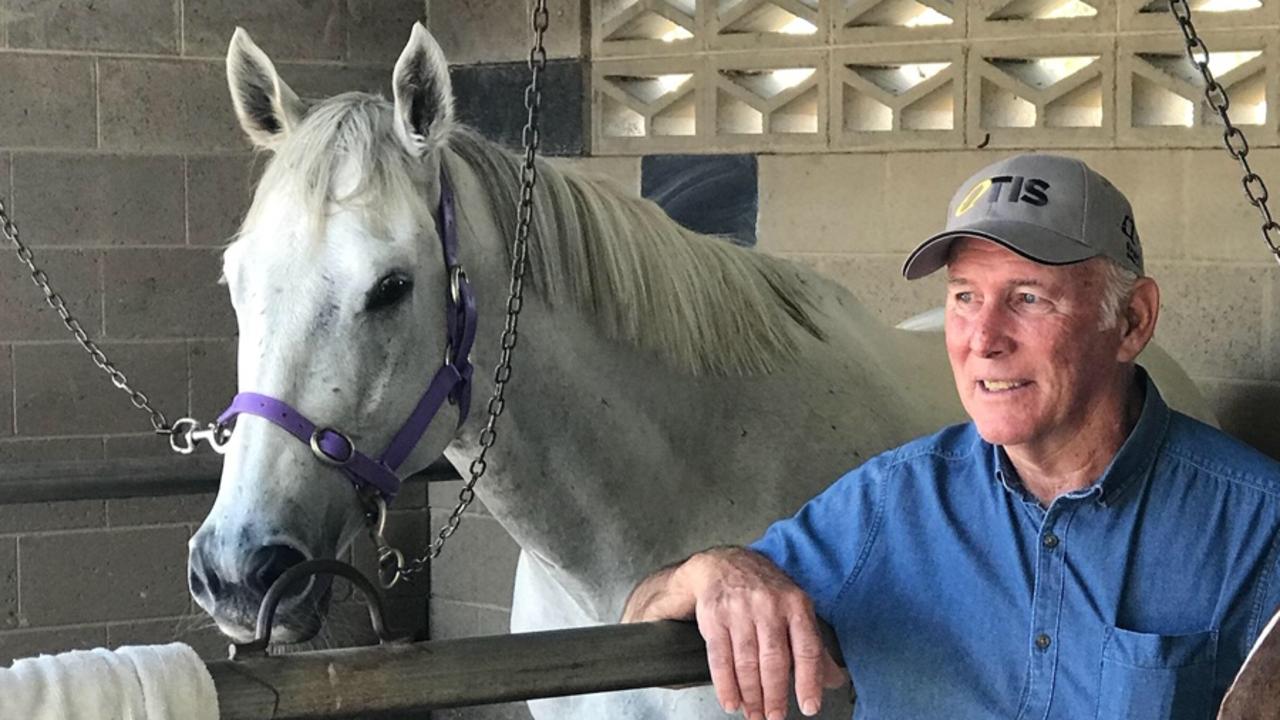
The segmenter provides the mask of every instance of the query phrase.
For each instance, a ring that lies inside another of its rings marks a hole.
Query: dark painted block
[[[524,103],[524,91],[529,81],[529,71],[525,63],[502,63],[464,66],[454,66],[451,70],[456,110],[461,120],[492,140],[512,148],[521,148],[521,134],[527,115]],[[540,118],[541,152],[550,155],[581,155],[586,153],[583,107],[585,92],[583,59],[548,61],[542,77],[542,114]]]
[[[642,158],[641,175],[641,191],[643,196],[654,201],[681,225],[701,233],[723,235],[738,245],[753,247],[756,243],[756,226],[758,210],[758,167],[755,155],[653,155]]]

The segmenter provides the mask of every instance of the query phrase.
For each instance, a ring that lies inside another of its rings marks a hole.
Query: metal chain
[[[382,537],[375,536],[374,541],[378,548],[381,570],[387,570],[390,563],[399,564],[398,570],[385,585],[389,587],[400,579],[410,580],[412,576],[421,572],[442,552],[444,544],[456,531],[466,510],[475,498],[474,487],[487,470],[487,453],[496,441],[496,424],[505,408],[505,390],[512,373],[511,357],[518,340],[518,318],[522,308],[528,237],[532,227],[534,192],[537,180],[536,154],[540,144],[539,121],[541,101],[542,75],[548,58],[543,43],[549,20],[546,0],[535,0],[530,15],[533,43],[527,60],[532,75],[523,95],[527,114],[522,136],[524,151],[520,175],[521,187],[517,209],[517,223],[512,252],[511,275],[504,327],[501,338],[501,356],[494,372],[494,388],[487,407],[488,417],[486,425],[479,435],[480,453],[469,466],[470,478],[459,492],[458,503],[430,547],[422,555],[404,563]]]
[[[6,212],[3,201],[0,201],[0,232],[13,245],[20,260],[29,270],[31,279],[44,293],[46,303],[57,312],[63,324],[81,346],[90,356],[96,366],[106,373],[117,388],[128,394],[133,405],[148,414],[152,426],[157,434],[169,435],[173,432],[164,414],[152,406],[147,396],[130,385],[125,375],[113,365],[98,345],[90,338],[80,323],[70,312],[60,294],[54,291],[45,272],[36,266],[32,250],[20,240],[18,228]]]
[[[1209,67],[1210,52],[1195,28],[1187,0],[1169,0],[1170,11],[1176,19],[1185,39],[1188,58],[1198,69],[1205,82],[1205,100],[1218,115],[1224,125],[1223,142],[1229,154],[1239,162],[1243,172],[1242,185],[1249,202],[1259,211],[1262,221],[1261,230],[1263,238],[1274,258],[1280,263],[1280,249],[1277,236],[1280,231],[1280,224],[1275,221],[1268,205],[1269,193],[1263,178],[1252,169],[1248,160],[1249,146],[1245,133],[1232,123],[1228,115],[1230,99],[1226,89],[1214,76]]]

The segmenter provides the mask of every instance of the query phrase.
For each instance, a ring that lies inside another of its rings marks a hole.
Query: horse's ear
[[[268,56],[254,43],[246,31],[237,26],[230,43],[226,60],[227,79],[235,111],[243,129],[256,146],[266,148],[272,148],[295,127],[305,112],[305,105],[279,76]]]
[[[415,23],[408,43],[396,63],[392,80],[397,133],[410,153],[419,156],[442,145],[453,123],[453,97],[447,61],[438,44],[421,23]]]

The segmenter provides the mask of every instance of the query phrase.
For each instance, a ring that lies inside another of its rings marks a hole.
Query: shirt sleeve
[[[843,588],[854,579],[875,539],[883,512],[885,463],[880,457],[871,460],[846,474],[806,504],[793,516],[773,523],[762,537],[747,547],[770,559],[810,596],[820,617],[829,618]]]

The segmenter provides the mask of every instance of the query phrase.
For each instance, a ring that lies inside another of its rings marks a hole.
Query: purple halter
[[[239,414],[251,414],[268,420],[308,445],[320,463],[340,468],[358,490],[373,489],[388,503],[398,494],[401,483],[396,471],[423,435],[446,399],[459,406],[459,427],[468,417],[473,369],[469,356],[475,339],[476,323],[476,305],[471,285],[458,260],[458,245],[453,192],[442,167],[438,224],[449,281],[445,306],[447,346],[443,365],[438,369],[415,408],[377,460],[357,450],[349,437],[334,428],[317,425],[284,401],[260,393],[242,392],[236,395],[230,405],[217,419],[217,427],[228,427]]]

